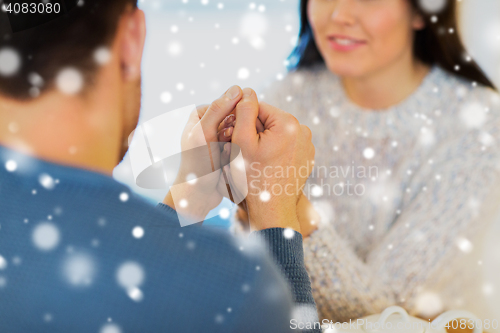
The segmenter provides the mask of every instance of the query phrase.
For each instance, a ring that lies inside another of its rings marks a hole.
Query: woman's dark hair
[[[492,88],[497,91],[496,88],[473,59],[469,59],[469,61],[465,58],[467,53],[458,34],[458,27],[456,17],[456,6],[455,1],[448,1],[446,6],[440,13],[428,13],[421,9],[418,4],[418,0],[408,0],[416,11],[425,19],[426,25],[424,29],[416,31],[414,41],[413,49],[415,57],[429,65],[438,64],[444,69],[456,75]],[[308,20],[307,11],[308,0],[301,0],[300,5],[300,17],[301,23],[298,42],[288,59],[290,64],[288,69],[293,70],[309,67],[319,63],[325,63],[315,43],[311,26]],[[437,22],[433,23],[431,20],[432,16],[437,16]],[[454,33],[449,33],[450,28],[454,30]],[[459,70],[454,69],[458,64]]]

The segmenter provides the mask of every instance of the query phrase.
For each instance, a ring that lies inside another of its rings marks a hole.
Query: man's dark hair
[[[21,63],[20,68],[12,75],[3,75],[0,71],[0,95],[20,100],[25,100],[35,97],[42,92],[52,89],[55,84],[55,78],[61,69],[71,67],[80,71],[87,86],[91,85],[99,65],[94,58],[94,52],[101,47],[109,46],[115,35],[119,18],[127,7],[137,8],[137,0],[79,0],[77,6],[58,17],[44,24],[14,33],[6,13],[0,9],[0,53],[4,50],[11,50],[20,56]]]

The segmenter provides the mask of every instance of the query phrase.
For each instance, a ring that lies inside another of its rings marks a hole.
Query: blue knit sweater
[[[304,268],[301,235],[297,233],[290,239],[284,238],[282,228],[269,229],[253,234],[253,240],[262,235],[276,266],[262,248],[247,240],[236,240],[224,231],[198,226],[181,228],[174,210],[165,205],[151,206],[112,178],[85,170],[48,163],[0,146],[0,331],[4,333],[69,332],[121,333],[130,332],[289,332],[291,316],[313,319],[316,314],[308,276]]]

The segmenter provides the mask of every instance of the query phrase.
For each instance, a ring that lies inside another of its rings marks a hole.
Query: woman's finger
[[[234,128],[235,116],[234,114],[230,114],[219,124],[218,131],[219,132],[226,128],[233,126]]]
[[[223,95],[218,99],[211,103],[209,107],[205,110],[204,108],[198,108],[197,110],[201,118],[200,121],[207,142],[213,142],[217,140],[217,129],[227,116],[233,112],[236,106],[242,98],[242,89],[238,86],[233,86]]]
[[[232,136],[234,129],[234,127],[228,127],[218,132],[218,142],[224,143],[227,142],[231,141]]]
[[[224,144],[223,145],[223,146],[221,154],[221,168],[229,164],[231,151],[231,144],[232,143],[228,142]]]
[[[233,113],[229,115],[220,123],[220,124],[218,128],[218,132],[221,132],[222,130],[232,126],[233,127],[235,126],[236,122],[236,118],[234,114]],[[258,133],[262,132],[265,130],[264,126],[258,117],[256,120],[256,128]]]

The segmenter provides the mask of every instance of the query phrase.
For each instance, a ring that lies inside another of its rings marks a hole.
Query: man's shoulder
[[[190,317],[199,316],[199,322],[216,325],[227,316],[232,317],[241,312],[248,295],[252,294],[267,259],[261,246],[234,238],[226,231],[197,226],[180,227],[170,211],[153,206],[110,178],[55,168],[23,167],[23,161],[12,157],[11,161],[0,173],[0,208],[1,212],[0,255],[7,265],[7,284],[2,291],[4,300],[21,305],[24,314],[11,312],[12,325],[20,325],[16,318],[35,318],[40,311],[50,311],[50,315],[73,325],[81,322],[80,318],[73,316],[65,304],[78,304],[77,310],[85,310],[94,326],[99,324],[103,313],[115,313],[113,319],[129,328],[140,327],[139,322],[124,314],[132,312],[150,320],[152,327],[158,328],[190,326]]]
[[[3,167],[0,171],[0,206],[2,213],[0,220],[4,236],[13,235],[32,242],[27,243],[11,242],[6,238],[3,247],[7,246],[46,251],[43,238],[52,237],[54,243],[50,249],[56,251],[76,247],[98,252],[100,248],[107,248],[103,256],[133,253],[146,257],[154,250],[165,254],[164,258],[174,257],[178,260],[198,261],[200,257],[210,258],[211,262],[225,261],[236,266],[248,265],[248,260],[243,259],[244,254],[237,242],[228,232],[207,227],[191,226],[181,228],[175,211],[169,207],[160,205],[156,207],[110,177],[90,171],[48,163],[10,151],[5,150],[0,156]],[[41,245],[36,242],[38,231],[42,236]]]
[[[57,228],[59,233],[68,238],[75,238],[72,242],[76,242],[76,238],[91,237],[96,238],[103,237],[115,238],[114,243],[119,244],[118,240],[123,241],[134,240],[139,243],[150,237],[170,239],[169,244],[190,249],[195,247],[208,249],[215,246],[225,246],[237,251],[232,237],[225,231],[195,226],[181,228],[175,210],[165,205],[155,206],[112,178],[95,172],[48,163],[18,154],[1,154],[2,163],[5,167],[0,170],[0,205],[3,215],[2,222],[9,222],[10,228],[21,225],[25,229],[32,229],[41,224],[49,224]],[[179,238],[179,242],[172,241]],[[7,224],[2,225],[8,229]]]

